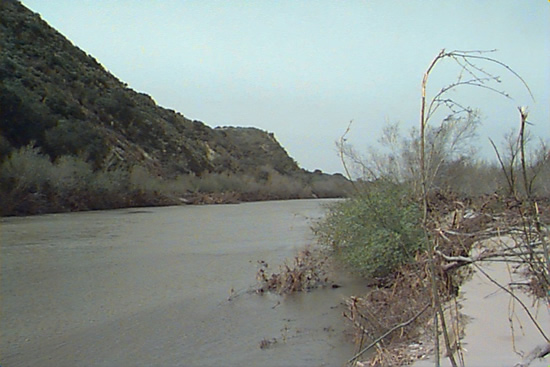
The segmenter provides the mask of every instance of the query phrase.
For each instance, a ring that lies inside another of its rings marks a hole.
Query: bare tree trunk
[[[526,198],[527,197],[529,201],[531,198],[531,186],[529,183],[527,176],[527,171],[525,155],[525,127],[527,120],[528,112],[522,107],[517,109],[519,109],[521,120],[519,141],[520,145],[520,156],[523,178]]]

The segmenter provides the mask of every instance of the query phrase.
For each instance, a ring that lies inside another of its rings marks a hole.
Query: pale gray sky
[[[330,173],[343,171],[333,142],[341,136],[350,120],[355,120],[349,140],[360,151],[375,143],[384,124],[399,121],[405,127],[418,125],[420,86],[423,73],[440,49],[477,50],[499,49],[492,56],[509,65],[527,81],[535,97],[535,103],[517,80],[503,70],[497,71],[503,80],[502,86],[515,98],[511,101],[487,92],[465,89],[452,97],[481,110],[484,116],[479,142],[488,155],[488,135],[498,140],[518,123],[517,105],[529,105],[534,137],[550,138],[550,2],[546,0],[438,0],[314,1],[104,0],[22,0],[24,4],[86,52],[91,54],[109,70],[132,88],[151,95],[159,105],[177,110],[190,119],[200,120],[213,127],[226,125],[253,126],[272,132],[289,153],[303,167],[310,170],[319,169]],[[433,75],[431,92],[438,90],[457,76],[458,70],[442,65]]]

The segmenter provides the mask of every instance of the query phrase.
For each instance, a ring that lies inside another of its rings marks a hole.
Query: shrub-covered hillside
[[[0,5],[0,157],[2,168],[0,183],[2,194],[3,214],[31,213],[45,211],[146,204],[149,200],[118,198],[117,204],[93,205],[93,195],[101,195],[100,175],[123,175],[125,179],[116,178],[119,183],[134,177],[134,186],[144,186],[148,182],[158,181],[152,195],[165,198],[166,183],[188,176],[197,181],[197,177],[212,177],[216,175],[234,176],[261,184],[274,176],[284,177],[300,187],[300,194],[327,196],[311,189],[311,181],[319,181],[319,176],[302,170],[280,145],[272,134],[253,128],[212,128],[199,121],[191,121],[179,113],[158,106],[150,96],[132,90],[102,67],[98,61],[78,48],[34,13],[15,0],[2,0]],[[60,191],[62,175],[52,174],[53,170],[61,170],[89,192],[86,204],[72,205],[65,203],[68,194]],[[87,184],[94,181],[99,191],[93,193],[75,172],[75,165],[86,172],[90,171]],[[200,184],[179,188],[176,196],[199,190]],[[343,183],[343,178],[321,175],[323,179]],[[30,194],[38,203],[20,206],[20,201],[29,201]],[[120,189],[122,193],[135,189],[129,184]],[[226,192],[236,190],[218,185],[217,189]],[[36,167],[34,172],[26,172],[26,167]],[[37,172],[42,172],[49,177],[39,178]],[[140,180],[136,179],[136,172],[140,172]],[[44,208],[41,203],[47,203],[50,208]],[[34,177],[26,179],[26,173]]]

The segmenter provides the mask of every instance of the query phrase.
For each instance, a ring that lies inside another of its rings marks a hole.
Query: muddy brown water
[[[323,215],[325,200],[302,200],[211,206],[189,206],[116,210],[0,219],[0,366],[341,366],[353,353],[342,315],[344,297],[362,291],[361,283],[351,279],[340,279],[343,288],[321,290],[284,297],[271,294],[261,295],[245,292],[254,285],[259,259],[276,266],[312,240],[311,221]],[[269,341],[267,348],[260,349],[261,340]],[[231,288],[237,296],[228,301]]]

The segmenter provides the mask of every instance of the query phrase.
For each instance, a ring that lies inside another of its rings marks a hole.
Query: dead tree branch
[[[542,358],[550,354],[550,343],[546,343],[538,346],[533,349],[530,353],[523,358],[522,362],[515,365],[514,367],[528,367],[534,360],[538,358]]]
[[[356,360],[362,355],[380,342],[385,338],[392,333],[397,330],[405,327],[409,325],[413,322],[425,312],[430,306],[428,303],[425,307],[410,319],[393,327],[380,336],[356,354],[350,359],[349,358],[348,363],[352,363]]]

